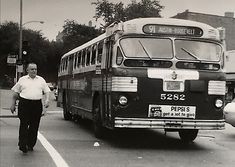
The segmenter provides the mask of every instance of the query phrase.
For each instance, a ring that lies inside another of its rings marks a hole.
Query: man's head
[[[31,78],[35,78],[37,74],[37,65],[34,63],[30,63],[27,65],[27,69],[26,70],[28,74]]]

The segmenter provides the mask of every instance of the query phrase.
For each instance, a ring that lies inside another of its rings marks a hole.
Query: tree
[[[114,21],[114,16],[113,18],[114,10],[114,4],[109,2],[107,1],[109,0],[97,0],[97,2],[92,2],[92,4],[96,5],[96,15],[94,16],[96,19],[97,21],[97,19],[102,17],[105,23],[109,23]]]
[[[128,5],[127,4],[126,13],[128,20],[136,18],[153,17],[161,17],[160,13],[161,11],[164,7],[160,5],[160,2],[155,0],[140,0],[142,1],[138,3],[137,4],[135,0],[132,0],[132,3]]]
[[[47,80],[52,82],[56,82],[57,80],[58,69],[59,67],[60,59],[63,53],[63,43],[60,43],[53,41],[51,42],[50,42],[48,47],[47,54],[47,59],[46,61],[48,65],[47,68]]]
[[[43,37],[41,31],[36,31],[29,29],[23,29],[23,42],[27,43],[27,58],[23,59],[26,61],[35,61],[38,65],[38,74],[44,76],[47,81],[56,81],[57,77],[57,70],[58,62],[62,53],[62,45],[54,42],[49,41]],[[15,66],[8,66],[7,61],[7,56],[10,54],[18,55],[19,49],[19,24],[12,22],[5,22],[0,25],[0,37],[1,35],[0,42],[0,82],[6,79],[3,77],[6,76],[12,80],[15,76]],[[3,83],[0,83],[0,87],[1,85]]]
[[[96,11],[95,16],[96,20],[101,19],[104,21],[105,25],[102,25],[102,27],[105,27],[111,24],[112,22],[117,21],[125,21],[136,18],[151,17],[161,17],[160,13],[164,6],[160,5],[160,2],[156,0],[141,0],[141,1],[137,3],[136,0],[132,0],[131,3],[124,7],[124,4],[121,2],[115,4],[110,2],[107,1],[109,0],[97,0],[96,2],[92,2],[93,5],[96,5]]]
[[[63,32],[63,43],[64,47],[63,51],[66,52],[85,43],[86,42],[98,36],[101,32],[93,27],[91,27],[84,25],[78,24],[76,21],[72,20],[66,20],[64,24],[62,34]]]
[[[114,9],[113,14],[113,18],[112,22],[109,23],[111,23],[115,21],[124,21],[128,19],[125,12],[124,4],[122,2],[118,2],[120,3],[114,4],[113,11]]]
[[[16,55],[18,54],[18,50],[19,36],[18,37],[19,31],[18,24],[13,22],[5,22],[0,25],[0,66],[0,82],[6,80],[6,78],[13,78],[10,76],[13,76],[15,74],[15,70],[14,66],[8,66],[7,63],[7,59],[8,55],[13,54],[11,55]],[[10,79],[12,80],[14,79]],[[1,82],[0,84],[2,84]]]

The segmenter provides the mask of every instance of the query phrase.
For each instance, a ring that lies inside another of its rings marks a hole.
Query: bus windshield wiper
[[[192,57],[197,60],[201,63],[201,61],[196,55],[189,51],[184,48],[182,48],[180,49],[186,52],[186,53]]]
[[[146,49],[143,45],[139,39],[138,41],[140,44],[142,48],[146,54],[150,59],[151,61],[152,59],[150,55],[149,55]]]

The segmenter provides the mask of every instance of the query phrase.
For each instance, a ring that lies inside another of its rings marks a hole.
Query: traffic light
[[[23,41],[22,44],[22,58],[24,62],[28,62],[29,60],[29,42],[27,41]]]
[[[29,41],[22,41],[22,62],[21,62],[23,65],[23,74],[26,74],[26,63],[27,65],[30,61],[30,53],[29,55],[30,48]]]
[[[29,41],[23,41],[22,44],[22,59],[24,64],[25,62],[25,64],[30,61],[29,51],[30,51]]]

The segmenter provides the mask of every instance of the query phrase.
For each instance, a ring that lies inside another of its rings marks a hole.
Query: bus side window
[[[63,72],[64,60],[63,58],[61,61],[61,72]]]
[[[67,69],[69,74],[72,74],[73,69],[73,65],[74,61],[73,63],[74,59],[74,54],[70,55],[69,54],[68,61],[68,69]]]
[[[65,58],[64,71],[68,70],[67,69],[68,61],[68,57]]]
[[[83,50],[82,51],[82,59],[81,64],[83,68],[85,65],[85,59],[86,53],[85,49]]]
[[[81,53],[83,52],[78,52],[77,55],[78,56],[77,59],[77,67],[78,69],[81,65]]]
[[[95,60],[97,51],[97,46],[95,45],[93,45],[92,48],[91,63],[91,64],[95,64]]]
[[[117,65],[121,65],[121,64],[123,61],[123,56],[119,47],[117,47],[116,59],[116,63]]]
[[[90,65],[90,61],[91,51],[91,47],[89,47],[87,48],[86,61],[86,66],[89,66]]]
[[[61,59],[60,66],[60,72],[62,72],[63,64],[63,59]]]
[[[101,64],[102,57],[103,47],[103,42],[100,42],[98,45],[98,51],[97,60],[97,64]]]
[[[64,73],[65,69],[65,59],[63,59],[62,70]]]
[[[78,56],[76,52],[74,55],[74,65],[73,69],[76,69],[77,65],[77,58]]]

